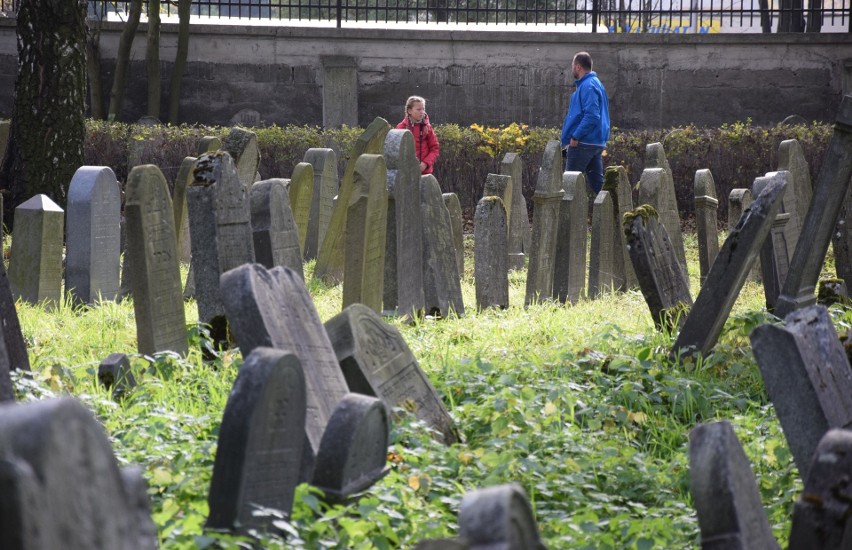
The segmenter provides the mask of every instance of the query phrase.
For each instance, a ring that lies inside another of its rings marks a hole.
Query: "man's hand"
[[[569,146],[574,147],[576,147],[579,143],[577,139],[571,138],[569,142]]]

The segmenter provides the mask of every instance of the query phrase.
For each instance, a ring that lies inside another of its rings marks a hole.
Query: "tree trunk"
[[[781,11],[779,27],[779,32],[804,32],[803,15],[803,5],[802,0],[781,0]]]
[[[809,5],[808,10],[806,32],[815,33],[821,32],[822,22],[822,5],[821,0],[809,0]]]
[[[86,47],[87,68],[90,97],[90,109],[91,117],[95,119],[105,119],[103,91],[101,80],[99,42],[101,26],[101,19],[89,29]]]
[[[147,48],[146,58],[147,64],[148,93],[147,96],[147,112],[148,116],[160,118],[161,85],[161,80],[159,62],[160,14],[159,15],[160,4],[160,0],[148,0]]]
[[[185,71],[187,59],[189,37],[191,0],[179,0],[178,6],[179,28],[177,50],[170,83],[169,94],[169,123],[174,124],[178,123],[180,99],[181,87],[183,75]]]
[[[86,0],[20,0],[17,16],[18,60],[14,107],[9,144],[0,169],[0,186],[4,193],[5,220],[11,226],[15,207],[36,194],[46,194],[61,206],[66,204],[66,188],[75,172],[83,163],[83,148],[85,136],[86,62]]]
[[[760,18],[762,30],[763,33],[771,33],[772,29],[772,20],[769,9],[768,0],[759,0]]]
[[[142,8],[142,0],[131,0],[127,21],[121,34],[116,60],[115,71],[110,96],[110,102],[107,117],[111,120],[117,119],[121,112],[126,84],[128,67],[133,40],[137,30]]]

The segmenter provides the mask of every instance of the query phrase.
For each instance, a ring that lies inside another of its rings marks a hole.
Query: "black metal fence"
[[[341,26],[354,23],[402,24],[518,25],[546,25],[558,30],[570,30],[581,32],[704,33],[740,32],[852,32],[850,13],[851,0],[192,0],[191,14],[197,19],[219,18],[268,21],[273,24],[292,21],[328,22]],[[94,17],[123,18],[129,8],[129,2],[89,0],[90,15]],[[161,0],[161,11],[164,15],[177,16],[177,0]],[[13,15],[20,0],[0,0],[4,14]]]

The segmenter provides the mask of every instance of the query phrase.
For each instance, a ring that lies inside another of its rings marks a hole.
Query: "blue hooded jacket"
[[[561,143],[563,148],[567,145],[572,137],[581,143],[601,146],[605,146],[609,137],[610,127],[608,100],[604,86],[597,77],[596,72],[592,71],[586,74],[580,79],[576,81],[576,89],[570,99],[569,109],[564,122],[561,135]]]

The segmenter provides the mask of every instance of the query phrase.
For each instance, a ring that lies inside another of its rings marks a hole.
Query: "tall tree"
[[[178,15],[179,19],[178,38],[176,55],[170,82],[169,95],[169,116],[168,121],[172,124],[178,124],[181,86],[183,77],[186,67],[188,52],[191,6],[191,0],[178,0]]]
[[[14,106],[9,142],[0,170],[0,186],[4,193],[5,219],[11,224],[15,207],[35,194],[44,193],[63,207],[66,202],[66,188],[74,173],[83,163],[83,147],[85,136],[86,60],[86,0],[20,0],[17,17],[18,59]]]
[[[160,29],[160,0],[148,0],[147,47],[146,59],[147,63],[147,77],[148,83],[147,106],[147,114],[153,117],[160,118],[161,85],[159,49]]]
[[[117,119],[121,112],[126,84],[131,48],[138,26],[142,9],[142,0],[131,0],[129,8],[128,18],[122,30],[116,60],[115,72],[110,93],[110,99],[108,111],[108,118]]]

